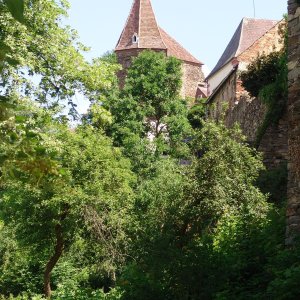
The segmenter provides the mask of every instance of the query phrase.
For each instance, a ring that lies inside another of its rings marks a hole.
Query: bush
[[[203,123],[203,119],[205,118],[206,112],[206,104],[205,106],[206,99],[201,99],[201,101],[190,108],[190,109],[187,116],[192,128],[196,129],[197,128],[201,128]]]
[[[258,97],[259,94],[262,88],[276,82],[278,74],[281,72],[281,62],[282,52],[273,52],[269,55],[263,54],[259,56],[251,63],[249,65],[246,71],[242,72],[240,76],[241,78],[243,87],[249,92],[252,97]]]
[[[104,293],[103,290],[97,290],[93,291],[81,289],[70,290],[66,289],[65,290],[57,291],[53,294],[53,300],[75,300],[73,299],[80,300],[120,300],[122,296],[122,292],[118,289],[114,289],[112,290],[108,293]]]
[[[56,300],[75,300],[73,299],[80,300],[121,300],[122,295],[123,293],[118,289],[112,289],[109,293],[105,293],[101,290],[89,291],[91,290],[83,290],[79,289],[72,290],[64,289],[66,290],[57,291],[53,292],[53,295],[51,299]],[[22,294],[14,297],[14,296],[5,297],[0,295],[0,300],[47,300],[41,295],[35,295],[27,293]]]
[[[287,188],[288,172],[286,163],[282,163],[282,164],[275,168],[267,170],[263,170],[258,178],[256,183],[262,192],[269,195],[269,201],[278,205],[281,205],[283,201],[287,199]]]

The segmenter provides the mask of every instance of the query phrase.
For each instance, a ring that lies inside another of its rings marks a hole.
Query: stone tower
[[[162,29],[158,25],[152,7],[150,0],[134,0],[128,19],[117,44],[115,51],[117,55],[118,61],[123,67],[122,71],[118,75],[122,87],[124,83],[127,68],[131,65],[132,58],[137,56],[142,50],[149,49],[156,51],[163,52],[168,56],[172,56],[177,58],[182,61],[182,70],[183,76],[182,81],[183,85],[182,87],[181,96],[195,98],[196,96],[199,84],[204,81],[204,76],[202,70],[203,63],[200,62]]]

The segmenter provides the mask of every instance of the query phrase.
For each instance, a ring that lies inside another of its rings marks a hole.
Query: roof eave
[[[231,58],[218,69],[213,72],[212,72],[205,78],[205,82],[206,81],[212,77],[220,71],[230,63],[232,63],[236,58],[237,57],[233,57]]]

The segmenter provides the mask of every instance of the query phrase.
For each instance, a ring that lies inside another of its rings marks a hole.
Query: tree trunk
[[[56,241],[55,250],[53,255],[48,262],[45,268],[44,275],[44,293],[47,299],[50,299],[51,295],[51,273],[54,268],[56,265],[59,259],[62,255],[64,248],[64,243],[63,232],[62,223],[65,219],[67,216],[68,212],[68,208],[66,207],[64,212],[61,214],[60,219],[60,223],[55,226],[55,231]]]
[[[51,273],[53,269],[57,263],[63,252],[64,247],[64,243],[62,230],[62,226],[58,223],[55,227],[56,240],[55,251],[53,255],[48,262],[45,269],[44,276],[44,293],[47,299],[50,299],[51,295],[51,280],[50,282],[51,277]]]

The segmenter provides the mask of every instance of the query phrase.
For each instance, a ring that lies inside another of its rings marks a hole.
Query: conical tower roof
[[[202,65],[202,63],[193,56],[177,42],[158,26],[150,0],[134,0],[128,19],[117,44],[115,51],[119,51],[133,49],[147,49],[166,50],[167,55],[176,57],[178,59],[196,64]]]
[[[150,0],[135,0],[132,7],[124,29],[121,35],[115,50],[123,50],[135,48],[154,49],[167,49],[162,39],[160,32],[152,7]],[[135,34],[137,38],[135,42],[133,39]]]

